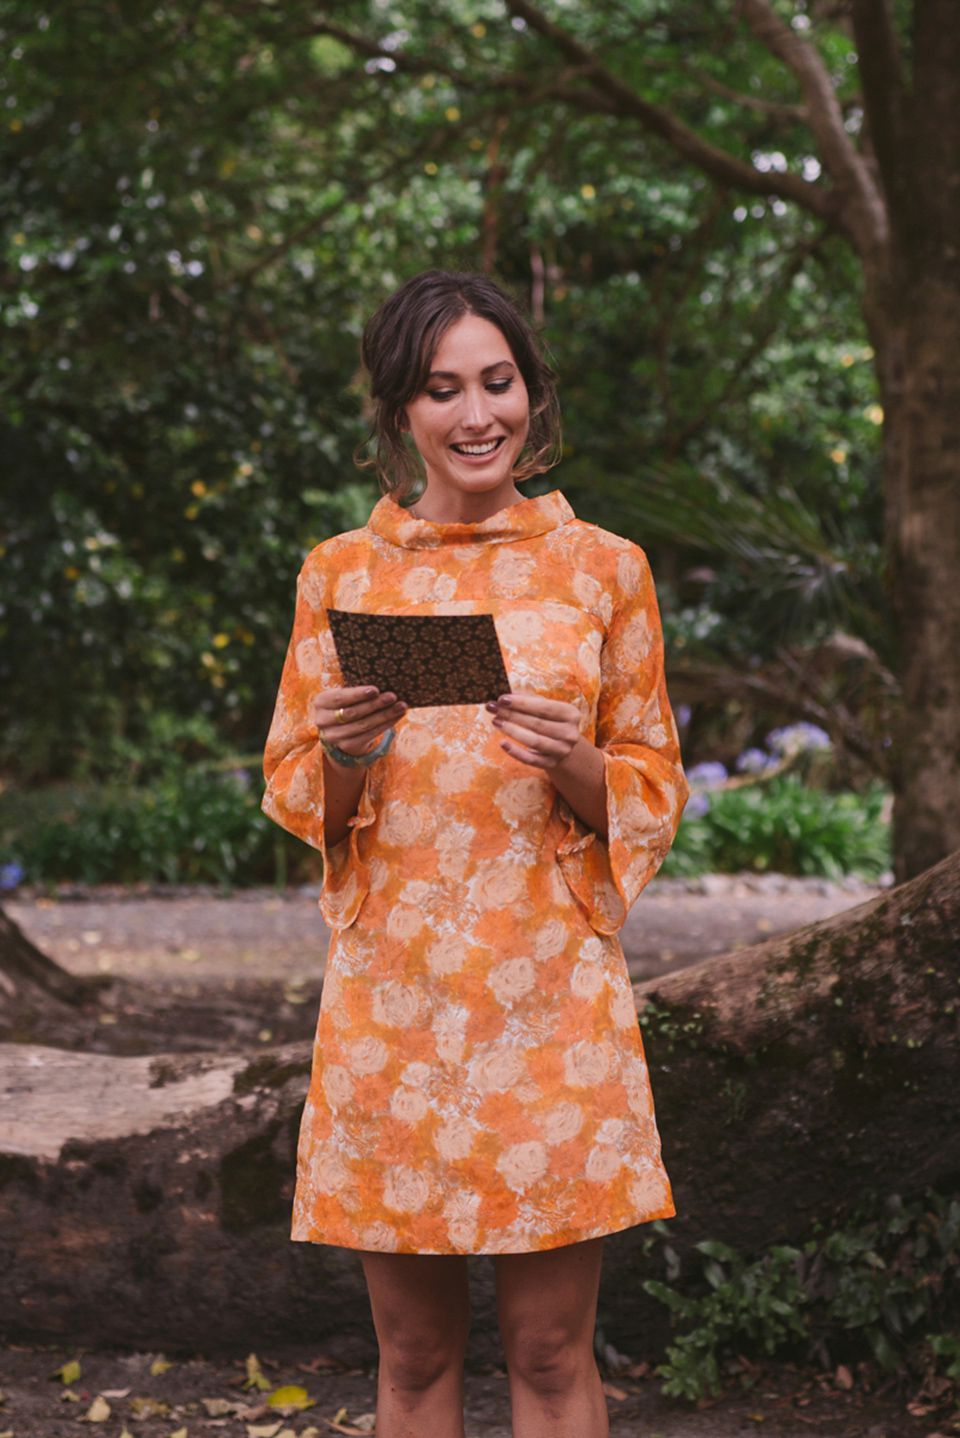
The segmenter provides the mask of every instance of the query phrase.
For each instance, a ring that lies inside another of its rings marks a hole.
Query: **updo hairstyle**
[[[438,344],[448,328],[469,313],[491,322],[502,332],[529,392],[529,435],[513,472],[518,481],[547,470],[560,459],[560,415],[553,370],[542,355],[536,334],[512,300],[486,275],[429,270],[410,279],[383,303],[365,326],[361,343],[361,360],[369,378],[374,411],[371,437],[377,444],[372,458],[357,457],[358,464],[375,464],[382,490],[398,499],[410,493],[421,472],[418,457],[407,444],[402,426],[406,406],[424,389]]]

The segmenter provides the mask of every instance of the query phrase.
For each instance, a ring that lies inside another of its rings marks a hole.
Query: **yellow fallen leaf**
[[[300,1438],[320,1438],[320,1431],[314,1424],[301,1431]]]
[[[165,1360],[162,1356],[151,1362],[150,1371],[151,1376],[160,1376],[174,1366],[171,1361]]]
[[[135,1419],[141,1419],[155,1417],[170,1417],[171,1411],[169,1404],[162,1400],[158,1400],[151,1397],[135,1397],[129,1402]]]
[[[169,1438],[189,1438],[188,1429],[184,1426],[169,1435]]]
[[[127,1397],[131,1391],[129,1387],[119,1389],[109,1389],[101,1390],[101,1396],[108,1399],[119,1399]]]
[[[123,1429],[118,1438],[133,1438],[133,1436],[128,1429],[125,1424]]]
[[[310,1399],[306,1389],[298,1385],[286,1385],[274,1390],[266,1400],[268,1407],[288,1411],[301,1411],[316,1405],[314,1400]]]
[[[81,1376],[81,1367],[79,1361],[75,1360],[71,1360],[66,1363],[60,1368],[54,1371],[50,1376],[53,1379],[60,1378],[66,1387],[77,1382]]]
[[[246,1378],[242,1385],[243,1389],[247,1390],[256,1389],[260,1391],[270,1393],[272,1386],[269,1381],[265,1378],[259,1361],[256,1355],[252,1353],[245,1360]]]
[[[341,1424],[346,1420],[348,1413],[347,1407],[343,1406],[336,1412],[332,1421],[336,1424]]]
[[[60,1402],[67,1402],[76,1403],[80,1402],[80,1395],[75,1392],[71,1389],[67,1388],[60,1395]]]
[[[375,1433],[376,1421],[376,1416],[375,1412],[369,1412],[360,1415],[353,1420],[353,1426],[361,1432],[371,1434]]]
[[[86,1414],[82,1417],[81,1421],[92,1423],[99,1423],[107,1421],[111,1415],[110,1405],[102,1395],[97,1395]]]
[[[602,1382],[602,1388],[605,1395],[617,1401],[623,1401],[628,1397],[627,1393],[621,1388],[609,1382]]]
[[[11,1428],[0,1433],[0,1438],[14,1438],[14,1432]]]
[[[275,1438],[279,1433],[281,1426],[280,1421],[271,1424],[261,1425],[247,1425],[247,1432],[248,1438]]]

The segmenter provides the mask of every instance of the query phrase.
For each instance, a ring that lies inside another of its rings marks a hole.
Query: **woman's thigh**
[[[603,1238],[533,1253],[498,1256],[494,1259],[500,1327],[508,1361],[521,1368],[549,1368],[566,1354],[592,1354],[592,1350],[603,1245]]]
[[[462,1357],[469,1328],[469,1302],[466,1259],[458,1256],[365,1253],[361,1256],[382,1358],[396,1357],[399,1361],[420,1359],[441,1364]]]

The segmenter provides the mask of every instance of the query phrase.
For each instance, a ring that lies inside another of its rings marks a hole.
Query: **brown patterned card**
[[[510,687],[492,615],[391,615],[351,612],[329,609],[327,613],[345,686],[375,685],[381,692],[392,691],[411,707],[418,707],[484,703],[508,692]]]

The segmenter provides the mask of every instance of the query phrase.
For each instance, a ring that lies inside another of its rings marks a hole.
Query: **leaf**
[[[315,1405],[315,1401],[310,1398],[305,1388],[297,1385],[287,1385],[274,1390],[266,1400],[268,1407],[288,1412],[301,1411]]]
[[[134,1438],[125,1424],[123,1429],[118,1438]]]
[[[80,1402],[80,1395],[68,1388],[63,1391],[60,1395],[60,1402],[70,1402],[75,1403]]]
[[[8,1429],[0,1433],[0,1438],[14,1438],[14,1430]]]
[[[300,1438],[320,1438],[320,1431],[314,1424],[301,1431]]]
[[[188,1430],[186,1426],[183,1426],[169,1435],[169,1438],[189,1438]]]
[[[854,1380],[851,1372],[849,1368],[842,1364],[837,1367],[835,1374],[835,1380],[837,1387],[846,1390],[852,1389]]]
[[[376,1422],[376,1416],[375,1412],[369,1412],[360,1415],[353,1420],[353,1426],[361,1432],[371,1434],[375,1432]]]
[[[246,1377],[242,1385],[243,1389],[248,1390],[256,1389],[263,1392],[270,1393],[272,1386],[264,1375],[260,1363],[256,1355],[252,1353],[245,1360]]]
[[[172,1413],[169,1404],[162,1400],[158,1400],[151,1397],[134,1397],[131,1401],[130,1406],[136,1419],[143,1419],[153,1417],[168,1417]]]
[[[209,1417],[222,1417],[234,1413],[239,1405],[223,1398],[201,1398],[201,1402]]]
[[[152,1362],[149,1370],[151,1376],[159,1376],[173,1367],[172,1363],[161,1356]]]
[[[617,1401],[623,1401],[629,1396],[624,1390],[613,1384],[605,1381],[602,1385],[603,1392],[606,1396]]]
[[[111,1415],[110,1405],[102,1395],[97,1395],[87,1412],[80,1421],[92,1423],[99,1423],[107,1421]]]
[[[274,1423],[263,1425],[247,1425],[247,1431],[248,1438],[276,1438],[282,1425],[280,1421]]]
[[[110,1399],[120,1399],[128,1396],[131,1390],[128,1386],[127,1388],[108,1390],[101,1390],[101,1396]]]
[[[70,1360],[50,1375],[51,1379],[60,1378],[64,1386],[71,1385],[79,1381],[81,1374],[81,1367],[78,1360]]]

